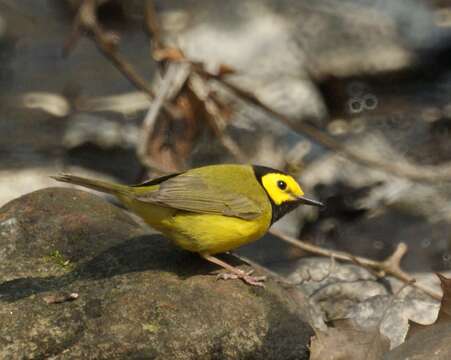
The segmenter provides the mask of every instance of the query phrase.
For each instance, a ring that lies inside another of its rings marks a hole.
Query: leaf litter
[[[451,279],[437,273],[443,292],[439,311],[436,321],[428,326],[409,321],[409,330],[404,343],[390,351],[390,344],[389,339],[379,332],[379,326],[364,328],[359,326],[351,319],[334,321],[333,325],[324,331],[317,330],[311,340],[310,350],[311,354],[311,360],[401,360],[421,360],[425,359],[438,360],[451,360]]]

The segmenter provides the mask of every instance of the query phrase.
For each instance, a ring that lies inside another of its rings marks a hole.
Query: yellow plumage
[[[151,204],[135,200],[128,195],[118,195],[119,199],[131,210],[140,216],[152,227],[161,232],[182,248],[189,251],[201,253],[215,254],[228,251],[256,240],[263,236],[271,224],[271,205],[266,195],[258,185],[251,171],[251,167],[236,165],[220,165],[201,168],[202,179],[209,184],[219,178],[228,179],[221,186],[209,185],[218,196],[223,192],[230,192],[251,198],[260,207],[261,215],[254,219],[246,220],[241,218],[214,214],[190,212]],[[137,194],[150,191],[148,186],[142,187],[138,186],[133,189]],[[198,174],[200,169],[194,169],[191,174]],[[154,191],[159,190],[159,185],[154,185]]]
[[[297,182],[290,176],[273,169],[255,166],[229,164],[231,165],[215,165],[198,168],[152,180],[142,184],[131,186],[110,183],[67,175],[56,176],[56,180],[75,184],[113,194],[127,207],[142,218],[148,224],[168,237],[183,249],[199,253],[208,260],[224,267],[247,282],[256,285],[256,280],[211,255],[231,250],[256,240],[263,236],[273,222],[300,204],[320,205],[320,203],[304,198],[302,190]]]

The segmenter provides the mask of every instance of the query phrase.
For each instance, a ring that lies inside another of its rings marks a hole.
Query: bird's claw
[[[240,274],[236,273],[226,272],[228,273],[221,273],[217,275],[217,279],[225,280],[236,279],[240,279],[244,281],[246,283],[250,285],[262,287],[266,286],[262,283],[266,280],[266,276],[251,276],[251,275],[254,271],[255,270],[251,270],[247,272],[243,271],[240,270]]]

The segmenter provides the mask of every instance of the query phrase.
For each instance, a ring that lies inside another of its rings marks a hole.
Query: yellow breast
[[[169,237],[173,238],[178,245],[186,250],[203,253],[214,254],[228,251],[249,243],[258,239],[266,232],[270,224],[270,219],[245,220],[237,218],[218,215],[200,214],[184,213],[180,213],[164,222],[166,229],[162,231]]]
[[[175,210],[137,201],[130,202],[129,199],[121,199],[130,209],[139,215],[152,227],[161,232],[183,249],[194,252],[210,254],[214,254],[228,251],[257,240],[265,234],[269,227],[271,222],[271,211],[266,211],[258,218],[251,220],[246,220],[234,217],[208,214],[201,214]]]

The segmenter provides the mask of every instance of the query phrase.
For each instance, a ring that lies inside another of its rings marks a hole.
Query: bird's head
[[[274,222],[281,218],[282,216],[291,211],[301,204],[323,207],[324,206],[321,202],[314,200],[305,197],[302,189],[298,182],[291,176],[281,171],[270,168],[259,166],[254,166],[254,172],[258,180],[267,194],[272,206],[272,222]]]

